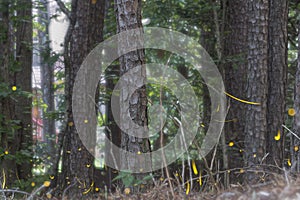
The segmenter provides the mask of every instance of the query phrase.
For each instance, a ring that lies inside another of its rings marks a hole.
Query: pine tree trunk
[[[102,41],[103,37],[102,33],[104,20],[104,0],[90,1],[73,0],[72,3],[70,25],[66,38],[64,50],[66,86],[65,85],[66,105],[66,128],[64,132],[63,149],[62,162],[63,160],[62,173],[60,174],[58,183],[62,192],[71,185],[74,185],[68,189],[68,196],[71,199],[86,198],[91,195],[93,190],[88,190],[94,187],[94,158],[82,143],[76,130],[73,119],[72,104],[72,92],[76,74],[85,58],[94,47]],[[96,135],[89,135],[88,141],[96,141]]]
[[[225,34],[225,67],[225,81],[226,91],[230,94],[241,99],[246,99],[246,95],[245,88],[246,90],[247,72],[247,2],[243,0],[236,1],[228,1],[228,9],[227,20],[228,22],[226,27],[228,34]],[[240,151],[244,149],[244,140],[245,136],[244,132],[245,124],[245,113],[246,105],[243,103],[228,97],[229,109],[225,126],[226,144],[233,142],[234,146],[228,146],[228,165],[229,169],[239,168],[243,166],[243,155]],[[230,175],[232,182],[237,182],[241,180],[241,176],[237,176],[233,172]]]
[[[146,77],[146,69],[143,65],[145,62],[144,50],[135,50],[120,57],[120,74],[121,76],[130,71],[131,73],[130,80],[124,84],[121,90],[120,101],[125,104],[129,105],[129,110],[130,116],[134,123],[142,127],[147,127],[148,123],[147,114],[147,97],[145,85],[141,86],[137,83],[141,81],[145,84]],[[139,156],[138,152],[143,153],[151,152],[150,151],[149,139],[132,136],[131,126],[126,130],[122,130],[121,148],[129,152],[137,154],[135,156],[131,157],[126,154],[121,159],[121,164],[123,169],[127,169],[130,171],[134,171],[139,170],[143,173],[143,165],[149,165],[149,161],[143,156]],[[141,0],[115,0],[117,24],[118,33],[124,31],[137,28],[142,28],[141,17]],[[129,122],[122,121],[122,116],[127,116],[129,112],[121,107],[120,110],[121,116],[120,121],[125,124]],[[136,89],[132,95],[128,96],[129,87],[133,87]],[[134,177],[137,179],[141,179],[145,176],[142,174],[138,174]],[[132,70],[140,66],[141,66],[141,70]],[[122,42],[119,45],[127,45]],[[140,165],[140,169],[135,168]]]
[[[247,119],[245,123],[245,164],[249,167],[254,167],[262,163],[266,152],[267,124],[266,114],[267,116],[267,100],[268,84],[267,80],[268,64],[268,21],[269,7],[268,0],[249,0],[246,13],[248,18],[248,50],[247,87],[246,85],[247,93],[247,99],[251,101],[260,103],[260,105],[247,105],[246,115]],[[253,172],[247,172],[247,178],[250,182],[255,181],[255,176]]]
[[[273,165],[278,165],[279,167],[283,167],[283,156],[284,152],[283,145],[284,141],[283,134],[284,133],[282,125],[285,121],[285,107],[286,89],[287,67],[287,26],[288,8],[288,4],[286,0],[281,1],[277,0],[270,0],[269,29],[269,57],[268,78],[269,88],[268,92],[267,119],[268,130],[267,145],[267,153],[269,153],[267,159],[267,163]]]

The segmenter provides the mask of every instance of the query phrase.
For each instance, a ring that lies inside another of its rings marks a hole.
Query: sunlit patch
[[[126,195],[130,194],[130,188],[126,188],[125,187],[124,192]]]
[[[292,166],[291,160],[289,159],[288,158],[287,163],[289,167]]]
[[[231,140],[228,144],[229,148],[230,147],[234,146],[234,142],[232,141]]]
[[[188,195],[190,191],[190,184],[191,183],[187,182],[186,195]]]
[[[202,177],[201,172],[200,170],[199,180],[199,184],[201,187],[203,183],[202,182]]]
[[[277,141],[279,141],[281,137],[281,133],[279,129],[276,136],[274,136],[274,139]]]
[[[220,105],[218,105],[216,109],[216,112],[219,112],[220,110]]]
[[[290,116],[294,116],[296,114],[295,109],[291,108],[289,109],[288,110],[288,115]]]
[[[94,185],[94,181],[93,181],[90,186],[89,189],[88,189],[82,193],[85,195],[87,194],[91,191],[92,191]],[[87,186],[83,187],[86,188],[86,187]]]
[[[198,172],[197,167],[194,160],[192,160],[192,168],[195,175],[198,175]]]
[[[69,122],[68,125],[69,126],[71,127],[75,124],[73,122]]]
[[[299,151],[299,146],[294,146],[294,150],[295,152]]]
[[[16,91],[17,89],[17,87],[16,86],[12,86],[11,90],[12,88],[12,91]]]
[[[46,196],[48,199],[51,199],[52,197],[51,193],[47,193]]]
[[[161,176],[160,181],[163,181],[165,179],[162,177]]]
[[[227,96],[231,98],[241,102],[244,103],[252,105],[260,105],[260,103],[256,102],[252,102],[240,99],[226,92],[224,92]]]
[[[49,187],[51,183],[50,181],[46,181],[43,183],[44,187]]]

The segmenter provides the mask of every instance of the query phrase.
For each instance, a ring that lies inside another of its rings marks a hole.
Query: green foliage
[[[111,181],[114,181],[121,180],[123,184],[126,188],[129,187],[133,186],[137,186],[143,183],[144,183],[152,178],[152,176],[150,175],[148,175],[139,180],[140,179],[136,179],[134,175],[130,172],[128,171],[123,171],[119,172],[118,176],[117,176]]]

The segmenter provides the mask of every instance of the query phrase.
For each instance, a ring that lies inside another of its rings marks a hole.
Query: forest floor
[[[190,192],[187,196],[184,190],[179,191],[179,188],[173,190],[175,194],[173,197],[170,187],[166,184],[162,184],[151,189],[152,190],[142,194],[130,194],[126,195],[123,193],[117,192],[108,196],[107,199],[111,200],[115,199],[116,200],[122,199],[133,200],[138,200],[142,199],[149,200],[168,200],[166,199],[175,200],[195,200],[193,199],[209,200],[213,199],[220,200],[300,200],[300,176],[296,179],[292,180],[288,180],[287,178],[283,178],[279,180],[262,183],[254,185],[240,186],[242,185],[233,185],[228,189],[217,189],[215,188],[208,192]]]

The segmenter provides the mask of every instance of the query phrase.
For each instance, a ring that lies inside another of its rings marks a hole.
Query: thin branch
[[[70,12],[63,2],[60,0],[54,0],[58,3],[57,4],[63,13],[67,16],[69,20],[71,20],[71,16]]]
[[[299,136],[297,136],[297,134],[293,132],[287,127],[284,125],[281,126],[283,127],[287,130],[299,140],[300,140]]]

